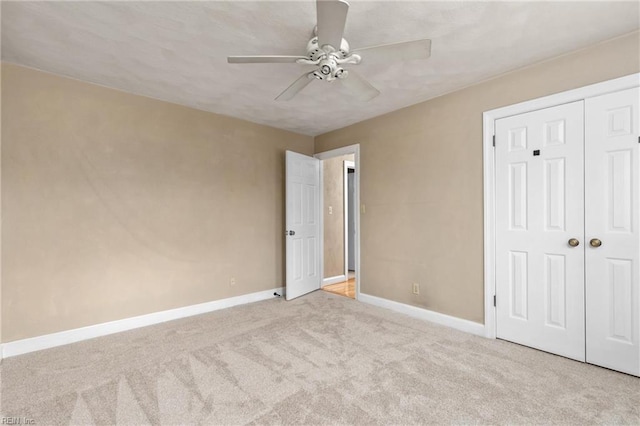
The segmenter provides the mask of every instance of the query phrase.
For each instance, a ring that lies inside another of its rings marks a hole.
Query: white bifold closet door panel
[[[584,263],[584,140],[583,101],[571,103],[502,119],[495,121],[496,149],[496,291],[497,337],[582,361],[585,360]],[[580,241],[578,247],[568,244],[573,239]]]
[[[587,362],[640,376],[640,173],[639,169],[640,135],[640,88],[635,88],[586,100],[585,121],[585,139],[586,257],[586,354]]]

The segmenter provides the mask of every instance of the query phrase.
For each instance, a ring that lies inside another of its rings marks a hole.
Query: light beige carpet
[[[1,403],[4,415],[32,418],[38,425],[63,424],[441,424],[453,423],[496,424],[640,424],[640,379],[505,342],[485,339],[414,319],[342,297],[319,291],[288,303],[279,298],[4,360],[2,367]]]

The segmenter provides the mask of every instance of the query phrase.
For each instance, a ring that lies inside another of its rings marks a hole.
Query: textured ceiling
[[[226,56],[260,54],[305,54],[305,47],[315,24],[315,3],[311,1],[270,2],[221,1],[211,2],[2,2],[2,60],[11,62],[155,98],[311,135],[323,133],[452,91],[496,75],[636,30],[639,26],[640,2],[403,2],[376,2],[352,0],[344,36],[353,48],[425,38],[433,39],[431,59],[389,64],[357,65],[357,70],[383,93],[368,104],[353,99],[339,83],[314,82],[290,102],[277,102],[273,99],[294,80],[311,67],[297,64],[227,65]]]

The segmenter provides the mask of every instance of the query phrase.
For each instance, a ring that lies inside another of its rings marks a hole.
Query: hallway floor
[[[343,296],[348,297],[355,300],[355,277],[346,281],[339,283],[329,285],[322,287],[322,290]]]

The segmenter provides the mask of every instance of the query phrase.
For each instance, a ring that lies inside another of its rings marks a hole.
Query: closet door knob
[[[573,247],[577,247],[579,244],[579,240],[575,238],[572,238],[568,240],[568,242],[569,246]]]
[[[590,245],[595,248],[600,247],[602,245],[602,241],[594,238],[590,240]]]

